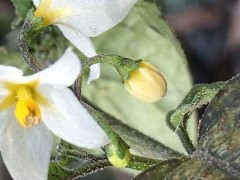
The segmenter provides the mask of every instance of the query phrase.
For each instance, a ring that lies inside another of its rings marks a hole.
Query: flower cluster
[[[46,69],[29,76],[23,76],[23,72],[19,69],[11,66],[0,65],[0,150],[4,161],[12,177],[18,180],[33,179],[46,180],[48,175],[48,169],[53,142],[53,134],[77,146],[87,148],[95,148],[105,146],[110,142],[110,138],[102,129],[85,108],[83,107],[74,94],[68,87],[72,85],[79,75],[81,70],[80,60],[70,47],[68,48],[60,59]],[[89,37],[96,36],[111,28],[123,20],[136,2],[138,0],[74,0],[70,1],[64,0],[33,0],[36,10],[33,16],[43,18],[41,26],[57,25],[62,32],[64,36],[84,54],[88,57],[96,56],[96,52],[92,42]],[[129,79],[125,81],[125,87],[131,94],[142,101],[151,103],[160,99],[166,92],[166,81],[154,66],[145,62],[139,64],[139,68],[129,72]],[[128,165],[130,158],[129,148],[123,149],[123,156],[119,157],[119,150],[115,143],[109,146],[107,156],[112,164],[117,167],[124,167]],[[89,81],[99,77],[99,66],[98,64],[91,67]]]

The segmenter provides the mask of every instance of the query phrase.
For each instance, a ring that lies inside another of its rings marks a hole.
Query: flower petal
[[[90,39],[78,31],[73,28],[70,28],[66,26],[62,25],[58,25],[65,37],[75,45],[82,53],[88,57],[92,57],[96,55],[96,52],[92,42]],[[90,67],[90,72],[88,80],[88,84],[89,83],[94,80],[99,78],[100,76],[100,66],[99,64],[95,64]]]
[[[82,33],[87,36],[96,36],[111,28],[123,20],[127,15],[133,6],[138,0],[86,0],[75,0],[67,1],[61,0],[63,1],[55,1],[52,6],[52,9],[57,8],[68,9],[71,13],[66,16],[60,18],[57,23],[68,24],[77,29]]]
[[[16,79],[20,77],[22,77],[23,73],[20,69],[17,68],[12,66],[0,65],[0,81],[4,80],[5,81],[10,81]]]
[[[81,66],[80,63],[80,61],[77,56],[72,50],[71,48],[68,48],[65,52],[61,58],[52,65],[42,71],[39,72],[30,76],[24,77],[30,81],[30,79],[39,79],[40,81],[40,83],[47,84],[58,84],[68,86],[72,85],[75,80],[76,80],[78,75],[79,75]]]
[[[89,83],[94,80],[98,79],[100,76],[100,64],[98,63],[99,64],[95,64],[91,66],[90,67],[90,71],[88,79],[88,83]]]
[[[8,126],[8,124],[12,121],[9,121],[10,117],[9,119],[10,114],[13,114],[14,110],[14,109],[13,105],[12,107],[10,107],[6,109],[0,111],[0,137],[2,136],[2,132],[4,132],[4,131]],[[13,119],[13,116],[12,117]]]
[[[33,0],[34,5],[37,6],[39,5],[40,1],[41,0]]]
[[[90,38],[86,36],[79,31],[72,27],[70,27],[65,25],[61,25],[59,24],[58,26],[62,32],[65,37],[75,46],[86,56],[88,57],[92,57],[96,55],[96,52],[93,44]]]
[[[3,159],[13,179],[18,180],[34,179],[35,180],[43,180],[47,179],[49,162],[50,161],[50,157],[52,146],[52,136],[50,132],[46,128],[43,123],[35,127],[24,129],[13,117],[13,113],[9,115],[8,120],[11,121],[8,126],[0,136],[0,146]]]
[[[0,85],[0,103],[2,100],[9,92],[4,86],[1,82]]]
[[[71,143],[81,147],[90,148],[100,147],[108,143],[108,138],[104,132],[83,106],[79,103],[77,99],[74,95],[68,88],[61,86],[56,86],[44,85],[39,88],[39,92],[50,102],[50,106],[41,106],[42,117],[44,122],[49,129],[56,135],[65,140]]]

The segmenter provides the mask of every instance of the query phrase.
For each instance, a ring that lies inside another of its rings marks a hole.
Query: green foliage
[[[161,9],[154,4],[153,0],[139,0],[129,15],[122,23],[100,36],[93,39],[98,53],[105,53],[108,55],[100,55],[94,58],[107,58],[112,62],[112,57],[124,57],[135,60],[142,59],[150,62],[156,66],[166,78],[168,85],[168,94],[161,102],[154,104],[147,104],[140,102],[126,92],[116,71],[108,65],[102,65],[102,74],[101,79],[83,87],[83,94],[90,102],[84,98],[82,103],[108,135],[116,147],[121,150],[119,155],[124,157],[124,151],[130,147],[131,152],[139,154],[145,157],[136,156],[132,153],[128,168],[144,171],[134,179],[185,179],[189,178],[224,179],[236,179],[240,177],[240,145],[239,141],[240,113],[240,75],[225,83],[221,82],[210,84],[197,85],[192,88],[191,78],[189,74],[185,56],[177,40],[162,15]],[[99,154],[84,151],[69,144],[61,142],[59,146],[55,160],[49,165],[49,179],[70,179],[83,176],[111,165],[105,153],[107,147],[103,147]],[[42,62],[43,68],[58,58],[69,44],[57,29],[53,28],[53,30],[36,35],[31,43],[33,55],[39,60],[47,60]],[[29,68],[22,59],[19,53],[15,52],[0,51],[0,63],[19,67],[25,72],[29,72]],[[27,12],[33,5],[31,0],[11,0],[16,8],[17,19],[13,22],[13,26],[19,25],[26,17]],[[195,146],[196,129],[194,117],[186,123],[191,113],[196,109],[210,102],[210,103],[199,124],[199,136]],[[29,37],[26,35],[32,35],[39,32],[41,28],[29,33],[27,31],[21,42],[26,41],[25,45],[28,49]],[[185,131],[191,124],[191,131]],[[187,155],[180,154],[176,151],[187,153]],[[167,116],[167,125],[164,121]],[[124,64],[120,64],[123,68],[125,68]],[[138,67],[134,65],[133,69]]]
[[[159,163],[152,167],[141,173],[136,177],[133,179],[138,180],[146,180],[150,179],[152,180],[163,179],[165,176],[167,174],[173,170],[175,168],[182,164],[187,159],[181,159],[173,158]]]
[[[240,175],[240,163],[239,159],[240,151],[240,145],[239,141],[240,133],[239,129],[240,125],[239,116],[240,118],[240,76],[238,75],[226,83],[212,100],[208,106],[203,116],[199,126],[200,131],[198,143],[196,151],[191,155],[191,159],[184,162],[180,162],[173,159],[168,160],[150,168],[139,175],[136,179],[184,179],[188,178],[190,179],[194,178],[217,179],[238,179]],[[208,87],[212,88],[210,85],[202,85],[200,89]],[[169,166],[172,168],[165,168]]]
[[[170,119],[166,121],[171,121],[168,123],[171,123],[173,127],[173,132],[179,125],[184,123],[184,118],[190,116],[190,115],[195,109],[199,108],[204,105],[209,103],[210,99],[211,101],[212,99],[225,83],[223,82],[215,82],[217,83],[207,84],[202,84],[194,85],[194,86],[188,94],[183,100],[176,110],[170,111],[167,116],[167,118],[171,118]]]

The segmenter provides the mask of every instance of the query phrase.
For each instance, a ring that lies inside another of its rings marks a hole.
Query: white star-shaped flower
[[[66,87],[71,85],[80,73],[80,61],[69,47],[65,53],[56,63],[42,71],[30,76],[24,76],[21,70],[11,66],[0,65],[0,148],[3,159],[12,177],[16,180],[26,180],[30,179],[39,180],[43,180],[47,179],[49,163],[53,140],[52,133],[65,140],[80,147],[91,148],[100,147],[107,144],[109,140],[104,132],[86,110],[78,101],[71,90]]]
[[[53,24],[57,25],[62,32],[64,36],[82,52],[88,57],[92,57],[96,55],[96,51],[90,38],[101,34],[114,26],[123,20],[127,15],[137,0],[39,0],[33,0],[35,6],[37,7],[35,13],[34,12],[35,17],[44,17],[43,25],[46,26]],[[89,81],[99,78],[100,72],[100,68],[99,64],[94,64],[91,68],[89,79]]]

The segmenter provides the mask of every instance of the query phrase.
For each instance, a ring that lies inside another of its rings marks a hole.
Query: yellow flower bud
[[[165,79],[162,75],[158,70],[158,69],[151,64],[143,61],[144,62],[139,63],[139,68],[130,72],[130,78],[124,82],[125,87],[128,92],[133,96],[142,101],[148,103],[153,103],[159,100],[164,96],[166,95],[167,88],[167,84]]]
[[[108,159],[113,166],[118,168],[122,168],[126,167],[129,163],[130,159],[130,152],[128,148],[125,149],[123,155],[122,159],[120,156],[118,147],[114,144],[112,144],[110,145],[109,146],[107,150],[107,155]]]

